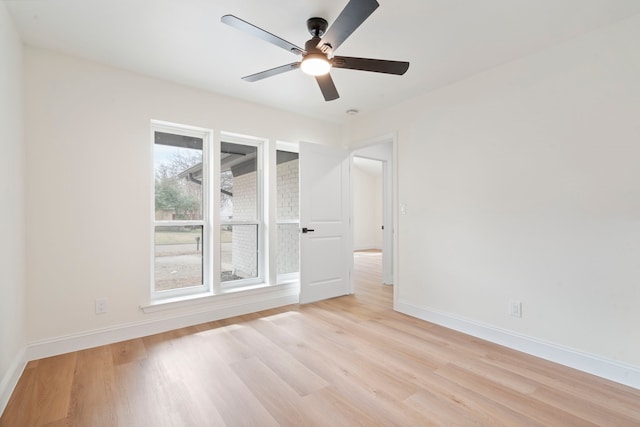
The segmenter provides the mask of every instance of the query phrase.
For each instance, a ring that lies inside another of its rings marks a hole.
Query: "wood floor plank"
[[[22,410],[27,411],[27,415],[31,422],[35,424],[45,424],[60,420],[65,418],[69,408],[71,396],[73,374],[77,356],[76,354],[68,354],[63,356],[46,358],[40,360],[36,368],[32,372],[32,381],[25,391],[37,402],[40,410],[36,412],[31,412],[28,406],[22,406]]]
[[[159,426],[168,425],[169,421],[164,413],[160,414],[154,409],[164,404],[163,394],[172,389],[172,385],[167,380],[161,369],[154,363],[147,360],[138,360],[133,362],[114,366],[114,382],[117,386],[114,405],[118,414],[118,418],[121,425],[129,425],[136,426],[145,423]]]
[[[361,381],[362,374],[357,372],[361,363],[360,356],[354,352],[347,352],[338,344],[330,340],[325,340],[313,335],[309,338],[305,334],[297,344],[288,346],[288,351],[302,363],[332,384],[332,390],[336,391],[335,399],[342,399],[355,405],[362,411],[372,416],[377,421],[369,425],[428,425],[426,420],[409,407],[404,407],[399,400],[386,391],[380,389],[381,383],[372,384],[368,381]],[[359,419],[351,420],[352,424],[358,425]]]
[[[301,426],[320,425],[318,421],[314,422],[303,409],[302,397],[258,358],[252,357],[230,365],[238,377],[244,382],[250,391],[263,405],[281,426]]]
[[[481,362],[497,366],[504,370],[513,372],[545,386],[563,396],[567,396],[572,399],[590,402],[596,407],[604,407],[608,409],[601,411],[605,415],[611,413],[620,414],[640,425],[640,394],[638,390],[559,365],[508,349],[501,348],[490,353]],[[610,422],[602,425],[612,425]]]
[[[140,339],[134,339],[132,340],[124,341],[110,345],[114,365],[119,365],[146,358],[146,350],[143,341]]]
[[[216,350],[224,360],[230,363],[239,360],[245,359],[256,355],[256,351],[255,347],[243,343],[233,336],[232,331],[236,328],[242,327],[238,325],[230,325],[226,327],[222,327],[198,333],[200,336],[208,339],[215,343]]]
[[[464,407],[457,402],[447,399],[441,395],[425,389],[422,389],[407,399],[405,403],[421,413],[428,415],[433,425],[444,426],[484,426],[488,427],[497,425],[493,420],[490,424],[484,421],[479,417],[473,415],[471,411],[467,411]],[[520,426],[526,425],[529,427],[538,427],[543,425],[527,420],[520,420]]]
[[[328,426],[592,426],[640,426],[640,391],[392,311],[393,287],[381,284],[380,252],[355,253],[355,294],[303,306],[293,305],[203,324],[146,337],[30,362],[26,367],[1,418],[0,427],[45,426]]]
[[[595,424],[556,407],[548,407],[535,399],[527,398],[527,395],[516,392],[500,385],[474,373],[466,370],[454,364],[449,364],[435,371],[437,374],[467,389],[476,390],[482,389],[484,397],[494,402],[494,405],[486,405],[486,408],[496,408],[503,406],[525,417],[535,420],[545,425],[578,426],[595,426]]]
[[[373,414],[366,412],[357,406],[352,404],[348,399],[343,398],[342,394],[339,390],[332,386],[315,392],[303,398],[304,409],[311,419],[320,420],[326,425],[338,427],[341,426],[347,427],[352,426],[373,426],[381,424],[380,419],[376,419]]]
[[[77,357],[74,372],[72,376],[73,384],[70,395],[70,403],[67,418],[78,425],[105,426],[118,425],[118,418],[114,406],[110,404],[104,406],[103,402],[114,402],[114,393],[115,387],[113,377],[113,360],[109,345],[77,352]]]
[[[194,335],[183,335],[173,341],[175,345],[168,347],[159,355],[155,354],[140,365],[145,368],[144,375],[145,389],[140,391],[142,396],[138,398],[146,408],[153,410],[154,406],[163,408],[164,419],[160,423],[171,425],[205,425],[208,419],[223,423],[217,407],[213,403],[211,393],[205,392],[204,388],[207,383],[203,378],[204,372],[191,369],[196,364],[206,365],[207,355],[203,355]],[[153,395],[150,400],[146,395]],[[150,419],[157,418],[155,414]]]
[[[607,405],[593,399],[583,399],[574,395],[568,395],[549,388],[544,386],[538,388],[531,396],[543,404],[560,409],[581,418],[590,420],[597,425],[604,425],[609,424],[621,427],[638,427],[638,420],[621,411],[611,412],[607,410]],[[637,404],[640,405],[640,400]]]
[[[199,351],[206,358],[201,366],[193,371],[199,377],[189,382],[200,384],[200,393],[210,398],[212,406],[216,408],[225,422],[220,424],[204,424],[211,425],[246,426],[263,425],[267,427],[280,425],[278,423],[251,390],[234,371],[233,365],[247,359],[246,357],[225,359],[226,352],[222,351],[220,343],[209,339],[209,336],[200,336],[201,340]]]
[[[330,342],[316,347],[312,342],[289,347],[289,349],[295,357],[315,372],[328,380],[333,386],[329,389],[323,389],[322,393],[331,390],[335,393],[333,399],[345,401],[347,405],[353,405],[360,411],[365,413],[376,421],[368,425],[404,426],[415,425],[428,425],[428,419],[400,401],[396,396],[379,387],[380,383],[372,384],[368,381],[364,382],[360,373],[354,372],[354,368],[358,363],[358,355],[349,355],[350,362],[346,363],[344,353],[336,357],[336,348]],[[356,426],[361,420],[357,418],[350,421]],[[339,362],[340,366],[336,366]]]
[[[245,328],[235,330],[233,334],[240,341],[248,345],[257,345],[261,349],[256,357],[269,368],[301,396],[304,396],[329,385],[326,381],[308,369],[275,343],[259,332],[260,326],[258,322],[244,323]]]

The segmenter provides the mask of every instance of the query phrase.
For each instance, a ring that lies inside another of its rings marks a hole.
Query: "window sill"
[[[145,313],[176,307],[180,305],[189,305],[195,302],[198,303],[205,302],[216,295],[211,292],[203,292],[205,293],[200,293],[170,298],[166,298],[152,301],[147,305],[141,305],[140,307]]]
[[[251,298],[253,296],[264,294],[266,290],[273,291],[279,291],[290,286],[295,282],[289,282],[285,283],[279,283],[275,285],[263,284],[256,284],[224,290],[217,294],[209,292],[190,295],[153,301],[146,305],[142,305],[139,307],[145,314],[168,310],[207,304],[228,302],[237,299]]]

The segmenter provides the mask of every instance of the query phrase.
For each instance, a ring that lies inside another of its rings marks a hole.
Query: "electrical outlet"
[[[399,209],[401,215],[406,215],[406,204],[402,203],[401,202]]]
[[[510,301],[509,306],[509,312],[510,316],[520,318],[522,317],[522,303],[519,301]]]
[[[99,298],[95,300],[95,314],[102,314],[107,313],[108,309],[108,300],[105,298]]]

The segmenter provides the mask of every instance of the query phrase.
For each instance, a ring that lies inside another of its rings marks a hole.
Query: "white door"
[[[310,143],[300,143],[299,151],[300,167],[300,303],[306,303],[348,294],[350,290],[350,275],[352,247],[349,222],[350,204],[349,166],[350,162],[348,150]]]

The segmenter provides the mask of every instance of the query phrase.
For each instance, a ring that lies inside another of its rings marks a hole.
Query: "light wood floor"
[[[485,425],[490,426],[633,426],[640,426],[640,391],[635,390],[439,327],[392,311],[392,288],[380,284],[380,254],[363,252],[356,255],[356,295],[303,306],[296,305],[49,358],[29,363],[0,422],[0,426],[351,426]]]

